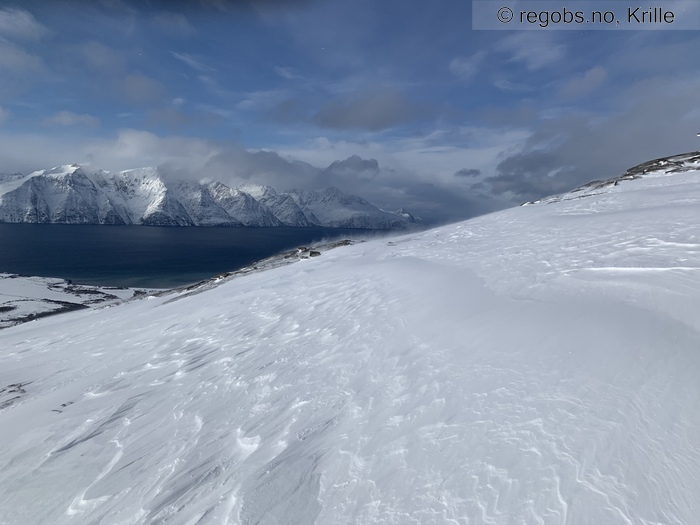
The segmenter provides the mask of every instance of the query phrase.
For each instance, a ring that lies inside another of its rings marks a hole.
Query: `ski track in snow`
[[[589,199],[515,209],[418,234],[339,248],[316,259],[231,281],[210,291],[172,302],[172,296],[156,297],[102,310],[77,312],[9,328],[0,333],[0,386],[23,385],[0,396],[0,524],[300,524],[304,523],[601,524],[692,524],[700,521],[700,237],[700,188],[695,171],[664,179],[644,179]]]

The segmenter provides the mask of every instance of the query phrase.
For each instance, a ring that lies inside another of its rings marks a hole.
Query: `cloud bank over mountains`
[[[301,1],[95,2],[78,1],[30,2],[0,5],[0,171],[27,171],[74,162],[114,171],[149,165],[192,178],[221,177],[289,188],[337,187],[387,207],[406,206],[436,222],[457,220],[568,189],[594,179],[612,177],[644,159],[697,149],[700,116],[696,104],[700,75],[693,61],[700,39],[695,32],[488,32],[469,31],[469,3],[447,0],[437,8],[418,1]]]

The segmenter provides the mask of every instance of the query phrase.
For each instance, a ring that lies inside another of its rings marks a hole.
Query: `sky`
[[[471,2],[464,0],[277,0],[125,1],[121,0],[0,2],[0,172],[28,172],[75,162],[93,169],[119,170],[158,165],[166,177],[270,184],[279,191],[295,188],[316,189],[334,186],[391,210],[403,207],[432,223],[456,221],[566,190],[595,179],[611,178],[648,159],[700,149],[700,31],[472,31]]]

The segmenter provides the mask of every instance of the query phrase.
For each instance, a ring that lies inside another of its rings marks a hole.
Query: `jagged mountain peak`
[[[394,214],[401,217],[405,219],[411,223],[423,223],[422,219],[416,217],[404,208],[402,207],[393,212]]]
[[[278,226],[308,227],[313,226],[351,228],[384,229],[404,228],[414,223],[406,216],[400,216],[380,209],[360,197],[346,194],[337,188],[279,193],[269,186],[247,183],[234,189],[218,181],[173,180],[156,167],[144,167],[114,172],[100,171],[86,172],[79,164],[69,164],[35,172],[28,176],[0,179],[0,222],[19,222],[120,224],[271,227]]]
[[[275,189],[268,185],[261,185],[248,182],[250,183],[245,183],[236,187],[238,190],[246,193],[257,199],[272,196],[277,194]]]
[[[108,174],[112,177],[116,176],[120,176],[144,179],[158,180],[162,180],[162,175],[158,167],[140,167],[121,171],[115,174],[111,174],[108,172],[103,172]]]
[[[35,172],[30,175],[43,175],[47,176],[60,177],[75,174],[85,175],[85,172],[80,164],[72,163],[73,164],[68,164],[56,166],[49,169],[41,170]]]

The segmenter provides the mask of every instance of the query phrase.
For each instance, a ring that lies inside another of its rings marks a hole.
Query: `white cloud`
[[[284,99],[287,94],[285,91],[277,90],[259,90],[261,91],[250,92],[243,94],[244,99],[237,103],[235,107],[242,110],[259,110],[269,108]]]
[[[2,8],[0,11],[0,36],[11,38],[25,39],[28,40],[40,38],[47,33],[47,29],[41,24],[36,21],[32,14],[24,10],[15,8]]]
[[[214,141],[182,137],[162,137],[147,131],[131,129],[123,129],[118,132],[116,139],[103,139],[90,142],[79,146],[84,158],[90,155],[96,167],[113,170],[127,169],[131,167],[148,166],[157,166],[165,164],[172,164],[183,170],[194,172],[199,169],[214,155],[222,149],[222,145]]]
[[[483,61],[486,56],[486,52],[480,51],[469,57],[459,57],[455,58],[450,62],[449,67],[450,71],[461,80],[464,82],[469,82],[476,76]]]
[[[563,87],[561,91],[561,95],[566,98],[576,98],[584,96],[593,91],[604,83],[607,77],[607,73],[606,69],[600,66],[596,66],[586,71],[583,75],[577,76],[569,80]]]
[[[0,156],[3,160],[2,171],[20,171],[26,173],[50,166],[75,162],[97,169],[115,171],[144,166],[160,166],[165,173],[197,179],[220,180],[225,183],[234,184],[247,180],[269,184],[281,190],[292,188],[320,188],[336,186],[347,192],[359,195],[386,209],[395,209],[402,206],[421,216],[441,220],[463,218],[504,206],[495,201],[475,196],[468,186],[472,179],[453,176],[456,171],[466,168],[481,170],[487,177],[490,173],[489,168],[504,148],[523,137],[515,132],[505,138],[487,130],[466,130],[466,135],[479,137],[479,142],[469,146],[444,147],[433,145],[432,140],[410,139],[397,140],[391,143],[334,141],[321,137],[295,147],[272,150],[247,150],[237,143],[176,136],[160,136],[147,131],[132,129],[121,129],[115,138],[86,139],[66,134],[34,134],[0,133]]]
[[[216,71],[216,69],[206,64],[199,59],[189,54],[183,53],[171,52],[173,56],[195,70],[202,73],[210,73]]]
[[[499,89],[503,91],[510,92],[528,92],[533,91],[533,88],[529,85],[513,82],[506,79],[499,79],[494,82],[494,86]]]
[[[0,125],[1,125],[6,121],[9,116],[9,112],[1,106],[0,107]]]
[[[31,53],[22,47],[7,41],[0,40],[0,71],[8,71],[16,73],[27,73],[40,71],[44,69],[44,64],[41,58]]]
[[[459,129],[441,132],[437,131],[426,137],[414,138],[403,138],[385,142],[369,141],[356,142],[344,140],[332,140],[326,137],[318,137],[305,143],[294,146],[281,146],[276,149],[280,155],[304,161],[317,166],[326,166],[339,159],[344,159],[354,155],[366,158],[374,158],[384,167],[401,173],[405,184],[440,181],[446,183],[452,181],[454,173],[466,167],[480,169],[486,173],[490,173],[501,153],[525,140],[530,133],[513,128],[506,131],[483,128],[464,127]],[[454,145],[445,145],[450,134],[455,138]]]
[[[281,77],[289,80],[302,79],[303,77],[295,73],[292,69],[287,67],[275,66],[274,68],[274,72]]]
[[[79,114],[68,111],[61,111],[43,120],[43,124],[49,126],[68,126],[81,125],[94,127],[99,126],[100,123],[98,118],[87,114]]]
[[[534,71],[559,64],[566,56],[566,47],[555,40],[551,33],[541,32],[518,32],[505,38],[496,45],[496,50],[510,55],[511,61],[524,63],[528,70]]]
[[[105,169],[114,171],[145,166],[157,166],[170,163],[193,172],[201,168],[210,157],[222,149],[221,145],[216,142],[182,137],[161,137],[149,132],[131,129],[122,129],[115,136],[106,138],[87,138],[71,134],[51,133],[19,133],[8,130],[0,133],[0,158],[3,159],[0,171],[27,173],[52,166],[77,162],[95,169]]]

